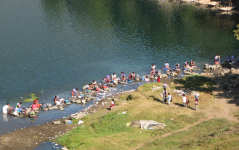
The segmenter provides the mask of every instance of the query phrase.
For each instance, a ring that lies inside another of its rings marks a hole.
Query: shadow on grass
[[[164,104],[166,103],[162,100],[154,96],[148,96],[151,98],[155,101],[159,102],[163,104]]]
[[[234,74],[230,72],[231,73],[225,74],[224,76],[216,77],[218,76],[213,77],[209,77],[197,75],[195,76],[190,76],[180,79],[175,79],[174,82],[175,83],[177,84],[176,89],[178,89],[186,91],[194,91],[205,92],[210,93],[215,92],[217,93],[216,96],[221,97],[232,99],[228,102],[234,104],[239,105],[239,74]]]
[[[232,73],[228,74],[222,77],[216,78],[219,82],[218,84],[220,88],[223,92],[218,94],[218,96],[219,96],[231,99],[229,102],[229,103],[233,104],[237,104],[235,105],[239,106],[239,74],[230,74]]]
[[[216,89],[215,88],[216,83],[213,79],[206,77],[197,75],[195,76],[189,76],[182,79],[176,79],[173,81],[177,84],[179,84],[182,86],[176,86],[176,89],[181,89],[187,91],[194,91],[207,92],[211,92]]]
[[[191,110],[195,110],[196,109],[190,106],[187,106],[187,107],[180,103],[173,103],[176,105],[181,107],[185,107],[191,109]]]

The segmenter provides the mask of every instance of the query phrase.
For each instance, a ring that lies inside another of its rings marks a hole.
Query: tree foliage
[[[238,41],[239,39],[239,25],[238,23],[237,27],[238,28],[233,31],[234,33],[234,35]]]

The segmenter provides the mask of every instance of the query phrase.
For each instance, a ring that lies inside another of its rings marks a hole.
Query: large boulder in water
[[[231,72],[233,74],[235,74],[239,75],[239,69],[233,68],[232,67]]]

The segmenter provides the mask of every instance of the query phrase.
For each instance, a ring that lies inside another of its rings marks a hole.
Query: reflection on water
[[[166,62],[173,64],[178,63],[182,63],[187,59],[194,59],[199,65],[208,61],[216,54],[223,56],[238,54],[239,42],[234,39],[232,31],[233,27],[239,22],[238,16],[220,16],[207,10],[201,9],[196,9],[192,6],[175,4],[164,2],[158,4],[158,0],[96,0],[38,0],[34,1],[30,0],[2,0],[0,7],[0,28],[0,103],[0,107],[7,101],[14,105],[19,98],[33,92],[40,96],[40,102],[51,102],[53,95],[70,95],[70,89],[81,86],[94,79],[99,80],[107,74],[114,72],[147,72],[150,64],[154,63],[159,66]],[[11,120],[11,127],[15,129],[14,121]],[[21,120],[19,124],[25,124]],[[0,123],[2,126],[2,119]]]
[[[8,115],[7,114],[3,114],[2,117],[4,122],[8,122]]]
[[[63,147],[55,143],[51,142],[45,142],[40,144],[33,150],[62,150]]]

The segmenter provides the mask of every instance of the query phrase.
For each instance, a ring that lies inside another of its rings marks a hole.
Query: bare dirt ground
[[[57,136],[62,134],[70,130],[75,126],[73,125],[64,125],[66,124],[55,125],[51,123],[48,123],[43,125],[37,126],[35,126],[18,130],[17,131],[2,135],[1,137],[0,135],[0,150],[17,150],[15,149],[24,150],[31,150],[35,147],[42,142],[51,140]]]

